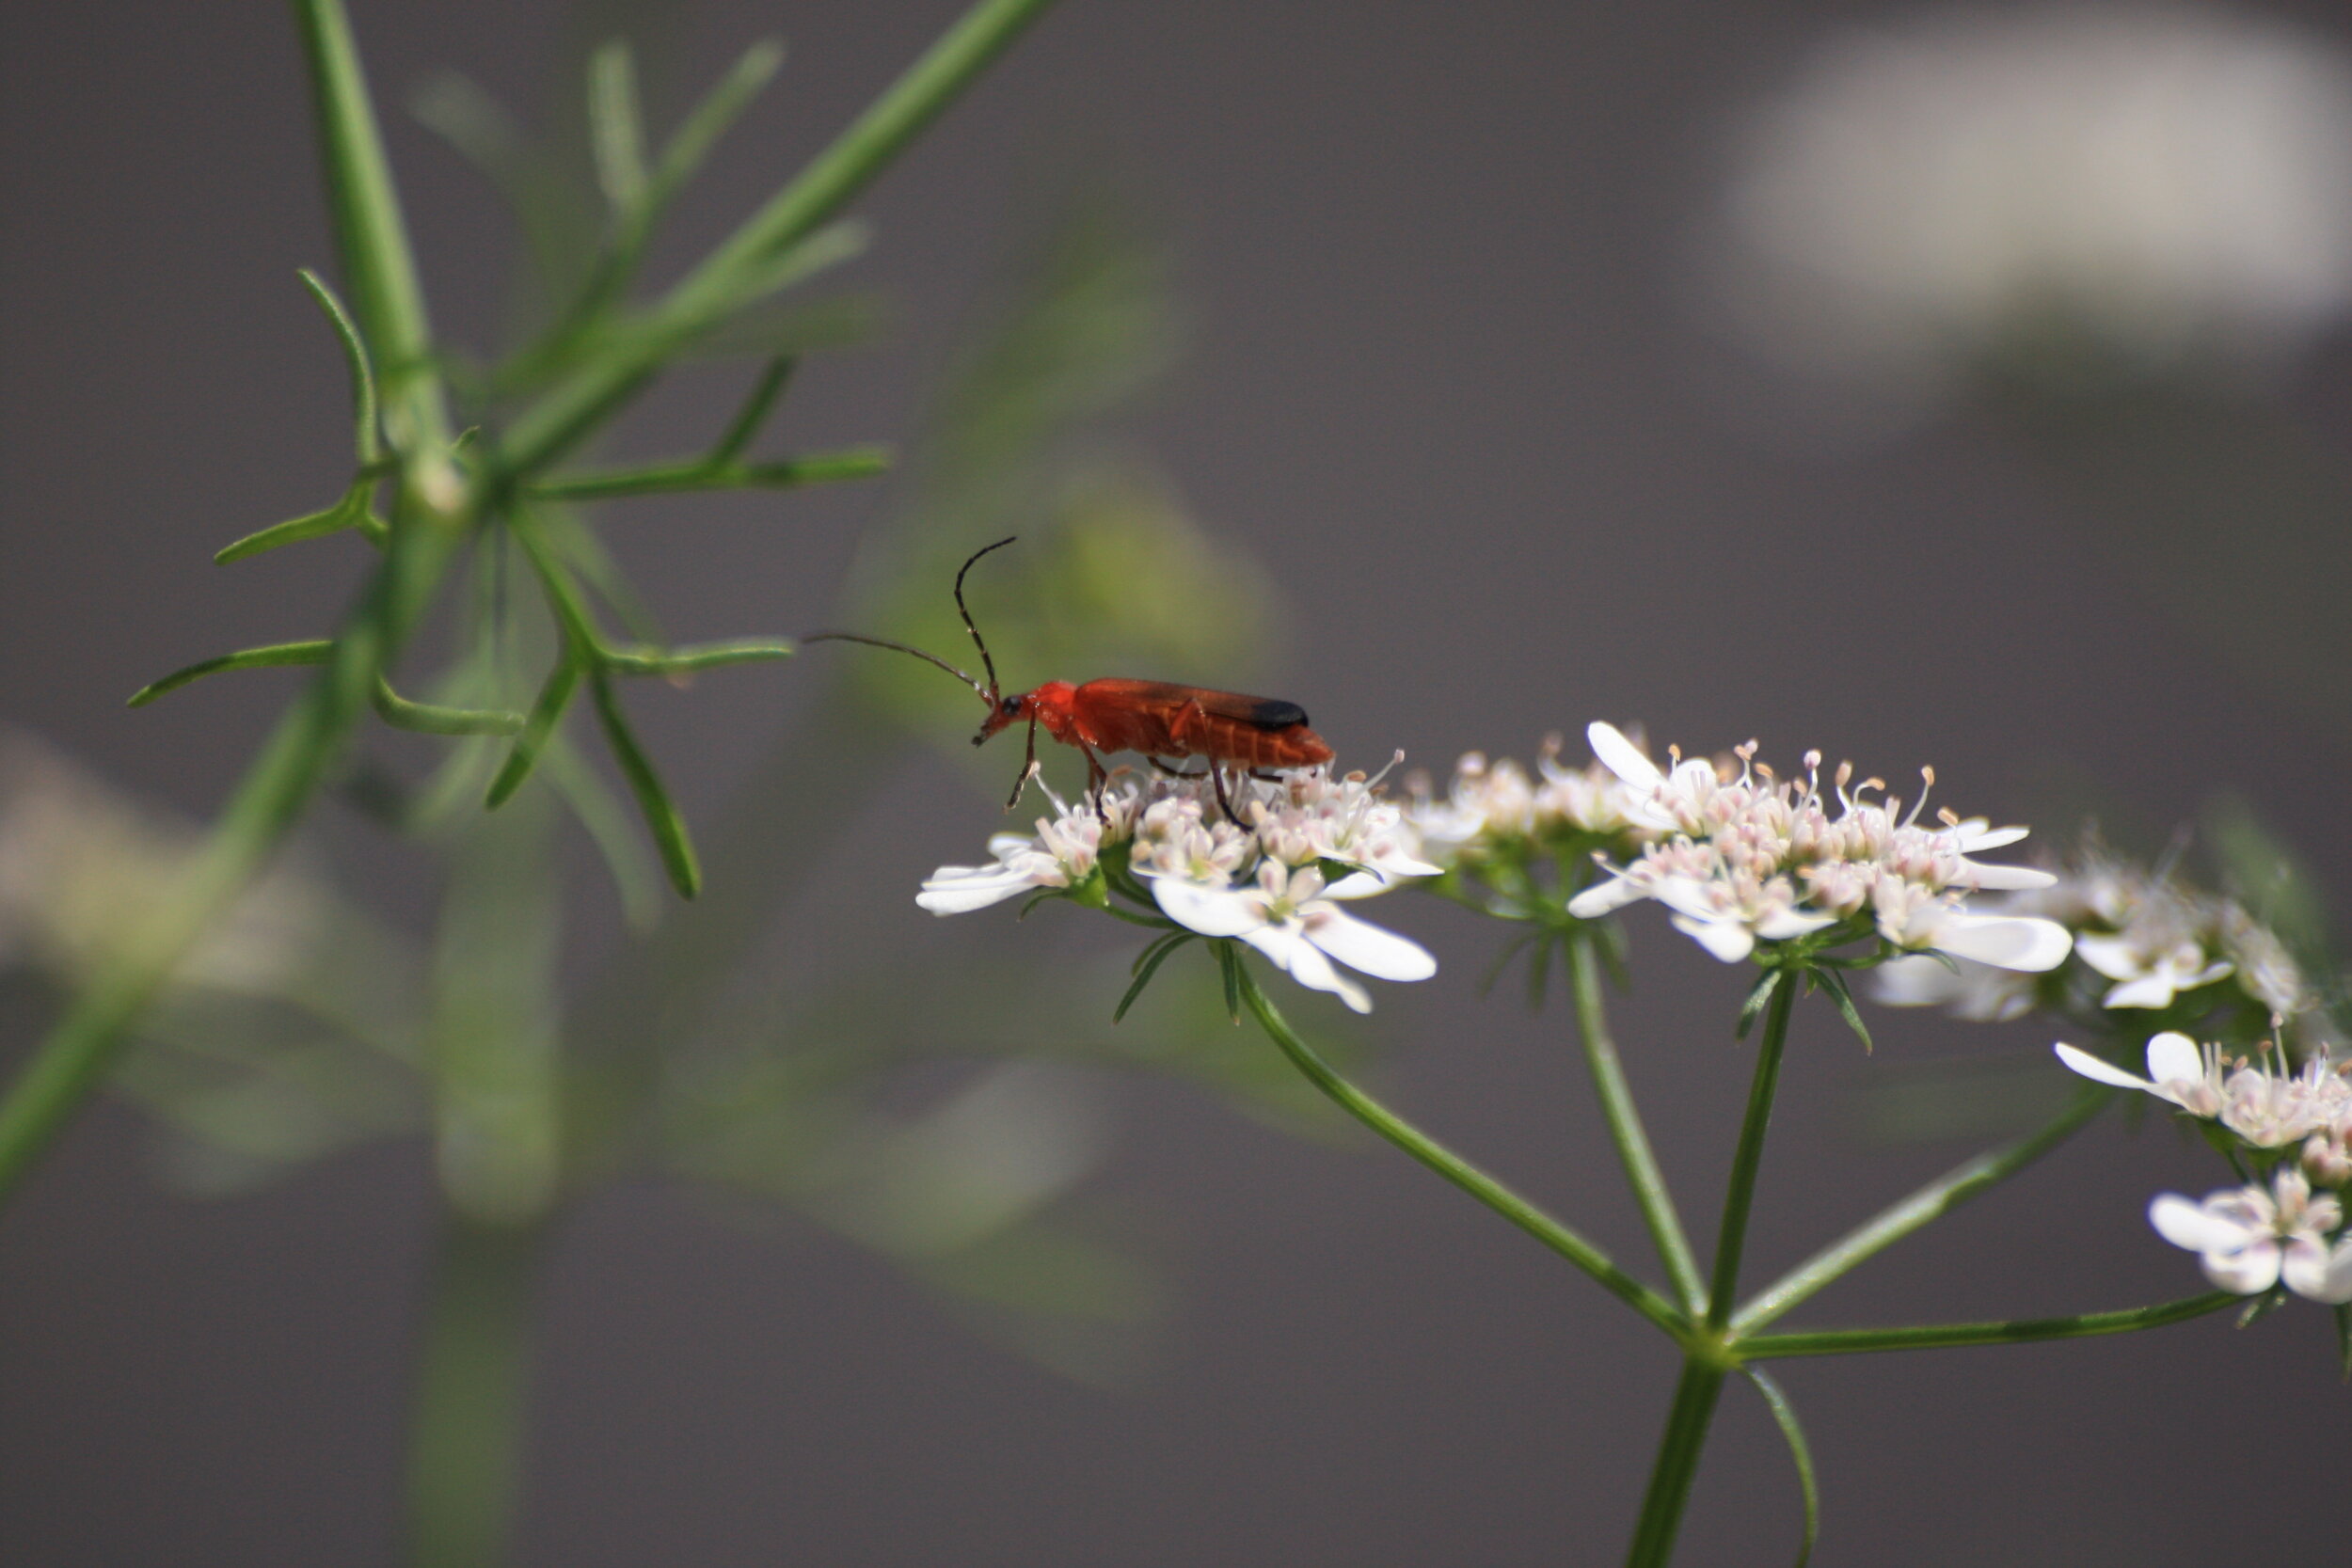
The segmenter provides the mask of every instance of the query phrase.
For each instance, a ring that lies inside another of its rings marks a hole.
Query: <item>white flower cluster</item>
[[[2083,342],[2137,367],[2207,356],[2257,364],[2312,339],[2352,307],[2352,68],[2324,39],[2204,7],[2099,5],[1980,13],[1954,7],[1830,35],[1792,87],[1747,129],[1726,214],[1740,252],[1727,272],[1735,307],[1767,350],[1796,367],[1853,374],[1888,394],[1931,395],[1947,375],[2032,343]]]
[[[1035,836],[999,835],[990,842],[994,863],[977,867],[944,866],[924,883],[916,902],[938,915],[966,912],[1026,893],[1087,891],[1120,860],[1168,919],[1199,935],[1245,941],[1306,987],[1333,993],[1358,1012],[1369,1011],[1370,997],[1340,966],[1395,982],[1434,975],[1436,960],[1417,943],[1355,918],[1341,903],[1375,895],[1441,869],[1422,858],[1419,832],[1382,792],[1379,778],[1319,768],[1230,782],[1227,792],[1242,827],[1228,819],[1206,778],[1114,776],[1096,801],[1055,802],[1057,816],[1040,819]],[[1334,880],[1327,873],[1334,864],[1347,869]]]
[[[1589,920],[1641,899],[1654,899],[1670,909],[1674,925],[1724,962],[1746,958],[1758,942],[1783,942],[1854,921],[1899,948],[1935,950],[2011,970],[2043,972],[2065,961],[2072,941],[2065,928],[2044,918],[1970,912],[1966,897],[1979,890],[2035,888],[2053,880],[2045,871],[1980,863],[1970,856],[2021,840],[2027,831],[1941,815],[1935,827],[1918,823],[1923,800],[1905,816],[1898,800],[1868,797],[1878,780],[1852,786],[1850,764],[1836,769],[1831,797],[1822,793],[1819,753],[1807,754],[1804,778],[1783,781],[1756,760],[1754,742],[1738,750],[1736,767],[1671,753],[1672,768],[1662,769],[1613,726],[1596,722],[1587,731],[1596,755],[1625,788],[1621,809],[1643,842],[1640,855],[1568,902],[1568,913]]]
[[[1475,861],[1505,846],[1568,835],[1613,836],[1627,834],[1634,826],[1635,795],[1629,785],[1597,761],[1579,769],[1559,764],[1560,738],[1548,736],[1539,754],[1535,777],[1511,758],[1491,762],[1483,752],[1471,752],[1460,758],[1443,799],[1434,798],[1426,777],[1415,777],[1406,815],[1432,860],[1450,864],[1465,859]]]
[[[2207,1277],[2224,1290],[2257,1295],[2281,1281],[2299,1294],[2328,1303],[2352,1302],[2352,1233],[2342,1234],[2344,1212],[2340,1196],[2312,1190],[2352,1185],[2352,1061],[2337,1063],[2323,1050],[2296,1069],[2278,1046],[2251,1057],[2231,1058],[2218,1047],[2169,1031],[2153,1036],[2146,1048],[2148,1077],[2142,1078],[2064,1042],[2055,1048],[2065,1066],[2096,1082],[2147,1092],[2225,1130],[2260,1157],[2301,1147],[2294,1157],[2280,1159],[2271,1182],[2213,1192],[2201,1204],[2176,1194],[2160,1195],[2150,1207],[2150,1221],[2166,1240],[2201,1255]]]
[[[2266,1016],[2297,1017],[2314,1003],[2299,968],[2278,937],[2235,900],[2211,895],[2126,863],[2092,844],[2045,887],[2018,892],[1999,903],[2000,913],[2054,919],[2074,933],[2074,952],[2098,981],[2100,1008],[2166,1010],[2185,995],[2229,980]],[[2028,1012],[2037,999],[2032,981],[1964,961],[1949,968],[1931,960],[1903,960],[1886,966],[1877,977],[1879,1000],[1896,1006],[1946,1005],[1958,1016],[1982,1022],[2009,1021]]]

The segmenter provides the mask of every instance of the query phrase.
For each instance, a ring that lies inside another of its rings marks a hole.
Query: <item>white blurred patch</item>
[[[2324,41],[2280,24],[2177,8],[2101,7],[1987,15],[1943,11],[1834,37],[1743,129],[1724,198],[1715,280],[1744,337],[1782,369],[1868,393],[1882,418],[1930,406],[1974,370],[1991,368],[2097,378],[2175,371],[2239,376],[2273,371],[2352,309],[2352,67]]]

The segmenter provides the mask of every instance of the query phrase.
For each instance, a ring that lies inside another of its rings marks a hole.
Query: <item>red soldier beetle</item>
[[[848,632],[819,632],[801,641],[848,641],[906,653],[937,666],[971,687],[990,710],[973,742],[976,747],[1025,718],[1028,724],[1025,764],[1006,809],[1011,811],[1039,769],[1035,743],[1041,724],[1055,741],[1075,747],[1088,758],[1088,785],[1099,816],[1104,811],[1102,791],[1108,776],[1098,753],[1130,751],[1141,753],[1159,770],[1176,777],[1200,778],[1169,767],[1159,759],[1202,756],[1218,802],[1228,819],[1241,825],[1230,802],[1221,770],[1228,765],[1260,777],[1259,769],[1309,767],[1330,761],[1333,752],[1311,727],[1304,710],[1294,703],[1170,683],[1108,677],[1078,685],[1052,680],[1024,693],[1004,695],[987,647],[964,603],[963,579],[978,559],[1015,541],[1015,535],[986,546],[965,561],[955,578],[954,595],[961,617],[979,652],[988,679],[985,683],[936,656],[903,643]]]

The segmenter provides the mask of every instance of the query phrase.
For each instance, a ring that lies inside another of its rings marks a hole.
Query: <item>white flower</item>
[[[1229,883],[1253,857],[1257,847],[1251,836],[1226,820],[1214,801],[1205,802],[1191,795],[1172,795],[1153,801],[1142,814],[1138,823],[1130,864],[1139,876],[1173,878],[1221,886]]]
[[[1384,799],[1379,787],[1388,768],[1372,777],[1357,771],[1335,779],[1326,767],[1294,772],[1281,781],[1273,798],[1251,800],[1245,814],[1266,857],[1295,866],[1325,859],[1361,867],[1360,874],[1380,881],[1438,876],[1443,868],[1422,858],[1420,836],[1400,807]],[[1403,759],[1399,751],[1389,767]]]
[[[2300,1152],[2303,1169],[2314,1182],[2330,1187],[2342,1187],[2352,1183],[2352,1096],[2347,1096],[2345,1103],[2328,1126],[2312,1133]]]
[[[2106,978],[2119,982],[2106,992],[2101,1002],[2105,1007],[2162,1009],[2170,1006],[2177,992],[2194,990],[2233,974],[2235,965],[2225,959],[2208,961],[2201,946],[2192,940],[2184,940],[2154,952],[2146,951],[2148,944],[2127,933],[2078,937],[2075,946],[2087,965]]]
[[[1953,1016],[1974,1022],[2008,1022],[2023,1016],[2033,1008],[2037,994],[2033,979],[2020,973],[1965,959],[1942,960],[1920,953],[1897,958],[1879,967],[1870,976],[1873,999],[1883,1005],[1899,1006],[1946,1006]]]
[[[1048,793],[1059,815],[1039,819],[1035,838],[1008,833],[993,836],[988,846],[995,863],[978,867],[943,866],[922,884],[917,905],[941,916],[969,912],[1034,890],[1071,888],[1086,881],[1095,872],[1103,847],[1126,840],[1133,831],[1139,796],[1132,782],[1121,780],[1104,788],[1100,815],[1091,800],[1082,800],[1075,809]]]
[[[2026,831],[1944,816],[1942,828],[1921,827],[1916,820],[1925,798],[1903,816],[1897,801],[1867,798],[1876,779],[1849,791],[1850,766],[1835,774],[1835,815],[1820,787],[1819,753],[1807,753],[1804,777],[1783,781],[1756,760],[1754,741],[1737,750],[1737,769],[1671,752],[1672,768],[1661,768],[1614,727],[1596,721],[1587,731],[1596,756],[1625,785],[1627,819],[1657,835],[1634,861],[1568,901],[1569,914],[1589,920],[1639,899],[1655,899],[1673,911],[1673,924],[1725,962],[1748,958],[1757,942],[1782,942],[1812,934],[1867,913],[1886,942],[1905,949],[1932,949],[2011,970],[2044,971],[2063,963],[2072,941],[2062,927],[2036,917],[1969,912],[1965,897],[1981,889],[2035,889],[2054,880],[2044,871],[1979,863],[1970,856],[2016,842]]]
[[[2168,1030],[2150,1038],[2146,1052],[2150,1076],[2142,1079],[2071,1045],[2059,1043],[2054,1049],[2068,1068],[2094,1081],[2153,1094],[2200,1117],[2217,1120],[2246,1143],[2258,1148],[2277,1148],[2327,1130],[2352,1108],[2352,1085],[2325,1053],[2315,1054],[2298,1070],[2290,1070],[2281,1053],[2274,1050],[2272,1060],[2225,1061],[2217,1045],[2200,1046],[2185,1035]]]
[[[997,858],[993,864],[975,867],[944,865],[924,881],[915,902],[937,916],[969,912],[1036,889],[1071,887],[1073,879],[1055,857],[1040,848],[1036,841],[1020,835],[1001,834],[991,838],[989,848]]]
[[[2291,1165],[2279,1170],[2270,1191],[2257,1185],[2215,1191],[2200,1204],[2177,1194],[2162,1194],[2150,1204],[2149,1218],[2155,1229],[2171,1244],[2201,1254],[2204,1274],[2218,1288],[2239,1294],[2259,1294],[2282,1280],[2292,1291],[2331,1305],[2352,1301],[2352,1236],[2328,1243],[2343,1218],[2341,1203],[2332,1196],[2312,1196],[2309,1182]]]
[[[1991,17],[1958,10],[1849,31],[1835,40],[1745,135],[1726,214],[1741,255],[1724,269],[1735,308],[1766,348],[1794,367],[1859,378],[1875,389],[1874,406],[1929,400],[1984,358],[2080,344],[2131,367],[2210,357],[2258,364],[2343,318],[2352,298],[2352,73],[2326,41],[2287,26],[2206,9],[2102,5]]]
[[[1293,869],[1275,860],[1263,861],[1253,882],[1235,887],[1211,886],[1169,877],[1155,878],[1151,884],[1155,900],[1169,917],[1189,929],[1212,938],[1240,938],[1307,987],[1334,993],[1358,1013],[1370,1011],[1369,994],[1332,966],[1332,958],[1362,973],[1392,981],[1417,981],[1436,974],[1436,960],[1416,942],[1353,918],[1333,900],[1384,891],[1376,882],[1351,894],[1347,887],[1357,877],[1327,890],[1320,873],[1311,866]]]

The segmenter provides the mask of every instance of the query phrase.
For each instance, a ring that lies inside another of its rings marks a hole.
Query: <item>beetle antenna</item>
[[[823,641],[846,641],[902,652],[925,660],[946,671],[971,687],[992,708],[996,702],[993,674],[991,686],[986,688],[967,673],[931,654],[906,644],[859,634],[828,631],[806,635],[799,640],[803,645]]]
[[[1015,542],[1018,536],[1009,536],[983,547],[968,558],[957,574],[953,593],[962,620],[980,653],[989,680],[988,691],[984,693],[993,704],[998,689],[998,684],[992,658],[964,602],[962,590],[964,578],[974,564],[986,554]]]

